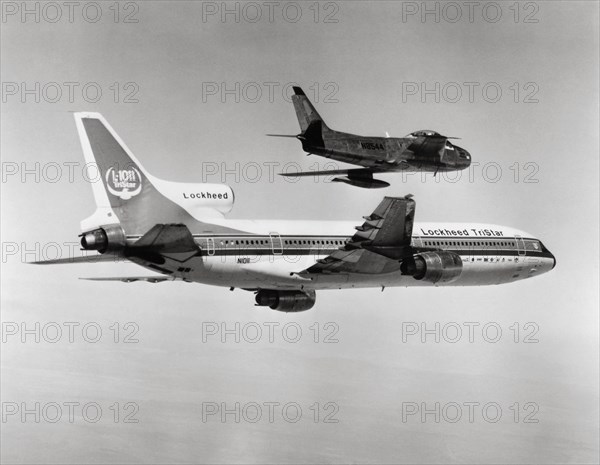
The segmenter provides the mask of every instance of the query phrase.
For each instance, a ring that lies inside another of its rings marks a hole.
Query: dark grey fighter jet
[[[295,135],[268,134],[277,137],[293,137],[300,140],[304,151],[342,162],[358,165],[362,168],[292,173],[284,173],[283,176],[346,175],[342,177],[337,177],[332,180],[366,188],[378,188],[390,186],[387,182],[373,178],[373,173],[382,173],[406,171],[422,171],[433,172],[462,170],[470,166],[471,160],[470,154],[462,148],[452,144],[448,139],[457,139],[444,136],[434,131],[424,130],[416,131],[403,138],[381,137],[368,137],[335,131],[329,128],[325,123],[300,87],[293,87],[294,93],[292,100],[302,133]]]

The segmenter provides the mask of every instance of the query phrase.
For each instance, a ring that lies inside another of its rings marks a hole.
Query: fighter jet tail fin
[[[311,123],[320,122],[323,127],[327,128],[325,123],[312,104],[302,89],[299,87],[293,86],[294,94],[292,100],[298,120],[302,133],[305,133]]]

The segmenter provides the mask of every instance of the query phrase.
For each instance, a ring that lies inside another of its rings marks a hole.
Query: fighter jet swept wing
[[[332,182],[343,182],[352,185],[368,188],[380,188],[387,187],[391,184],[385,181],[373,178],[373,174],[379,172],[389,172],[389,170],[381,169],[343,169],[305,172],[289,173],[280,173],[281,176],[290,177],[296,177],[338,175],[346,175],[346,177],[337,177],[332,179]]]
[[[404,258],[412,256],[414,252],[410,244],[411,240],[415,209],[415,203],[410,194],[402,198],[386,197],[370,216],[364,217],[365,221],[362,225],[356,227],[357,231],[348,243],[325,258],[320,260],[304,272],[310,273],[331,273],[335,272],[371,274],[392,272],[399,270],[399,262]]]

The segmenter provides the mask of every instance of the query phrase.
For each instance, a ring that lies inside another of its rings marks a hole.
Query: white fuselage
[[[179,257],[169,258],[160,267],[135,260],[139,264],[177,279],[227,287],[251,289],[332,289],[399,286],[434,286],[429,282],[417,280],[411,276],[401,275],[399,263],[397,271],[383,274],[335,273],[301,273],[345,244],[353,235],[355,222],[312,221],[258,221],[211,219],[211,224],[237,231],[233,233],[194,234],[194,239],[203,253],[183,261]],[[508,227],[486,224],[460,223],[414,223],[411,246],[421,251],[434,250],[450,251],[460,255],[463,265],[459,279],[444,285],[457,286],[470,286],[508,283],[538,275],[551,270],[555,264],[554,258],[539,240],[524,232]],[[130,241],[138,240],[139,236],[129,236]]]

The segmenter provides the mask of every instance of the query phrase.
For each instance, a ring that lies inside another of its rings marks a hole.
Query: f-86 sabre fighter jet
[[[305,152],[322,156],[337,161],[357,165],[362,168],[343,169],[280,174],[286,176],[346,175],[332,180],[364,188],[381,188],[389,186],[387,182],[373,178],[373,173],[384,173],[406,171],[442,172],[463,170],[471,165],[471,155],[464,149],[451,143],[450,139],[457,138],[444,136],[434,131],[426,130],[416,131],[402,138],[384,137],[369,137],[336,131],[329,128],[300,87],[293,87],[294,93],[292,100],[302,133],[295,135],[267,134],[276,137],[290,137],[299,139]]]

